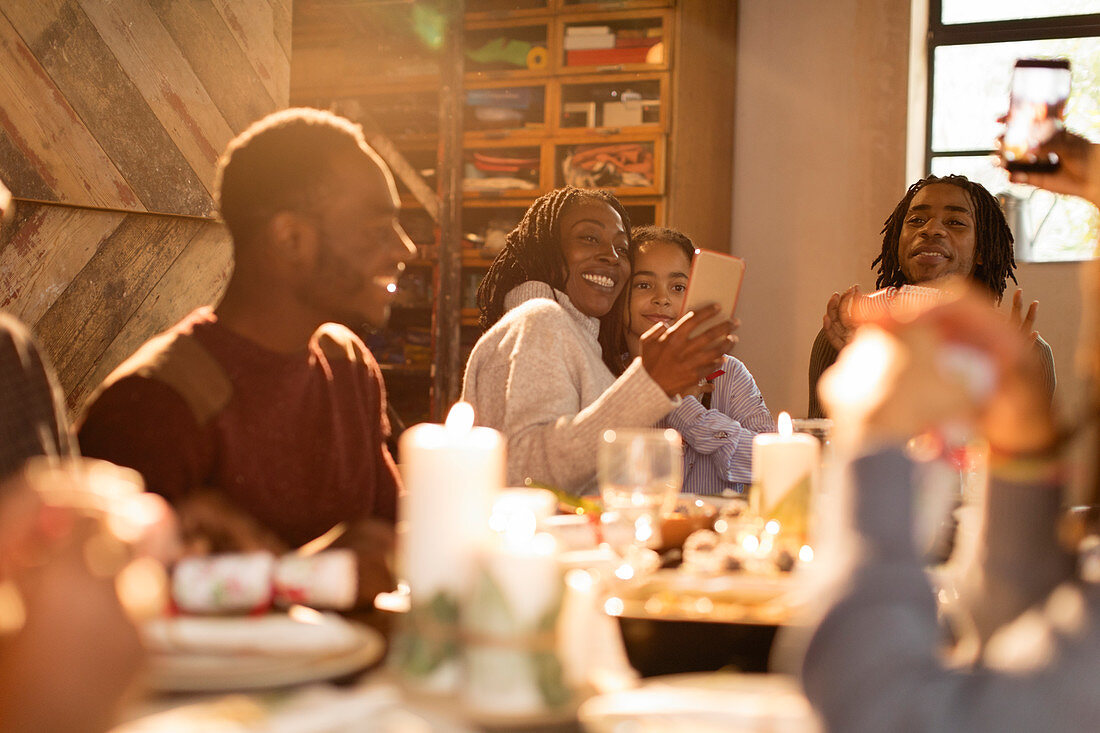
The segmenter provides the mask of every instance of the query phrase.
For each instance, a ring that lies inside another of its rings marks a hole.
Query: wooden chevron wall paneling
[[[18,200],[15,219],[0,236],[0,307],[30,324],[56,368],[73,414],[100,381],[147,338],[171,325],[193,308],[217,300],[231,270],[231,251],[225,229],[216,221],[212,192],[216,159],[230,139],[254,120],[288,104],[290,76],[291,0],[9,0],[0,4],[0,175]]]

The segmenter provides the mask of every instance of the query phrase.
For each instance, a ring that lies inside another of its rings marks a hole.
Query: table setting
[[[747,495],[701,496],[680,493],[682,445],[674,430],[609,430],[600,438],[598,496],[578,497],[537,485],[506,488],[504,436],[475,424],[471,407],[459,402],[444,425],[413,425],[400,439],[405,492],[399,507],[397,554],[398,588],[375,598],[375,607],[393,621],[389,640],[348,611],[356,596],[354,556],[330,547],[341,528],[282,557],[256,552],[185,559],[171,568],[168,612],[143,621],[140,633],[150,655],[144,690],[113,733],[150,733],[181,729],[230,731],[703,730],[816,731],[820,730],[794,679],[767,671],[778,632],[795,621],[806,599],[805,577],[814,572],[813,505],[822,463],[821,442],[781,416],[779,433],[758,436],[754,451],[755,484]]]

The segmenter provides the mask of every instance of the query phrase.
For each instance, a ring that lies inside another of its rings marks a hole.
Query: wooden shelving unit
[[[736,10],[732,2],[713,10],[702,0],[466,0],[461,47],[464,51],[461,120],[439,120],[443,60],[411,32],[405,46],[394,40],[394,29],[402,27],[400,13],[411,14],[409,6],[360,6],[332,0],[297,0],[294,14],[321,16],[318,3],[343,16],[338,23],[328,18],[323,32],[312,33],[304,50],[294,41],[295,64],[302,60],[299,74],[292,74],[292,103],[365,110],[431,187],[442,191],[435,178],[442,162],[439,132],[460,123],[463,170],[460,291],[446,299],[459,305],[458,340],[465,354],[478,336],[475,287],[492,260],[492,242],[513,226],[536,197],[566,183],[611,189],[625,202],[634,224],[666,223],[671,207],[667,157],[675,139],[675,105],[690,106],[674,88],[682,33],[681,16],[710,15],[712,19]],[[456,338],[453,333],[442,333],[439,305],[444,298],[439,263],[439,231],[409,189],[399,184],[403,204],[402,221],[422,252],[409,266],[399,287],[408,294],[394,305],[390,326],[384,334],[371,334],[371,346],[383,364],[390,399],[406,424],[443,417],[430,407],[448,404],[456,395],[428,398],[434,370],[423,363],[425,331],[432,335],[427,347],[438,369],[440,339]],[[348,28],[344,55],[335,54],[332,33]],[[363,37],[362,29],[377,27],[385,34],[374,41]],[[386,58],[370,59],[372,44],[384,51]],[[439,73],[425,73],[433,57]],[[314,67],[312,57],[334,70]]]

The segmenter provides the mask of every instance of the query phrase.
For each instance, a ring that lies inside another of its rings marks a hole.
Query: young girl
[[[775,423],[752,376],[741,361],[725,354],[721,368],[725,372],[708,383],[694,385],[681,394],[683,401],[660,422],[661,427],[672,427],[680,433],[685,444],[683,492],[716,496],[727,490],[742,491],[751,481],[752,438],[757,433],[775,431]],[[637,356],[642,335],[658,323],[668,325],[676,321],[681,311],[695,248],[691,240],[679,231],[661,227],[648,226],[633,229],[633,273],[623,313],[626,344],[631,359]]]
[[[577,493],[595,489],[596,457],[601,433],[608,428],[649,427],[677,405],[674,397],[717,368],[731,342],[729,324],[721,324],[692,339],[688,336],[698,324],[713,316],[715,310],[702,310],[679,326],[648,334],[636,346],[638,357],[615,377],[605,362],[597,337],[601,324],[629,280],[629,217],[619,201],[610,193],[566,187],[538,198],[512,233],[478,289],[478,300],[484,334],[471,352],[464,379],[463,398],[473,404],[479,424],[499,429],[507,439],[507,481],[520,486],[526,477]]]

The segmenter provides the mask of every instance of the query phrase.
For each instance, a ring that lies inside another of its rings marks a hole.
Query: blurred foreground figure
[[[0,481],[18,472],[27,459],[36,456],[75,456],[75,444],[71,436],[62,399],[53,374],[46,366],[31,335],[21,323],[6,314],[0,313]]]
[[[75,456],[75,445],[71,436],[62,397],[53,372],[46,366],[31,335],[17,319],[0,312],[0,482],[16,473],[28,458],[36,456]],[[13,209],[11,192],[0,181],[0,227],[12,216]]]
[[[166,332],[151,339],[104,381],[78,432],[84,453],[139,470],[149,489],[165,496],[176,508],[192,552],[268,549],[278,554],[313,539],[341,522],[348,528],[337,544],[358,551],[360,600],[369,603],[378,592],[394,587],[387,560],[392,547],[398,477],[384,440],[389,432],[381,372],[371,353],[347,326],[384,325],[403,265],[416,251],[397,222],[398,198],[391,174],[355,125],[335,115],[311,109],[289,109],[261,119],[230,143],[218,166],[217,203],[233,241],[235,267],[226,294],[216,308],[201,307]]]
[[[1027,335],[988,308],[983,297],[971,293],[905,324],[887,323],[862,329],[822,381],[822,394],[836,422],[836,435],[854,450],[852,520],[858,539],[855,563],[843,592],[814,634],[803,667],[805,690],[832,730],[850,733],[889,731],[1062,731],[1094,729],[1100,715],[1100,573],[1086,540],[1081,546],[1080,578],[1073,578],[1072,564],[1057,544],[1056,531],[1065,474],[1061,455],[1066,435],[1059,431],[1041,376],[1043,367]],[[908,436],[955,420],[973,424],[990,446],[990,482],[978,555],[980,581],[967,606],[973,635],[984,641],[979,660],[953,667],[944,662],[936,601],[912,538],[914,491],[912,468],[902,449]],[[1027,182],[1082,196],[1100,206],[1100,152],[1077,136],[1061,135],[1049,146],[1063,158],[1058,174],[1030,175]],[[1094,290],[1085,307],[1100,308],[1100,298]]]
[[[44,466],[71,465],[77,453],[55,377],[26,328],[12,317],[0,313],[0,728],[7,733],[88,732],[103,731],[113,722],[118,705],[137,674],[143,656],[136,629],[124,611],[115,586],[119,565],[90,567],[87,549],[110,536],[103,522],[59,506],[45,506],[39,493],[40,483],[25,470],[29,460],[37,460]],[[11,195],[0,182],[0,220],[10,215]],[[148,515],[169,528],[167,509],[160,500]],[[74,480],[72,490],[83,491],[86,487]],[[112,547],[124,548],[121,542],[108,540]]]

